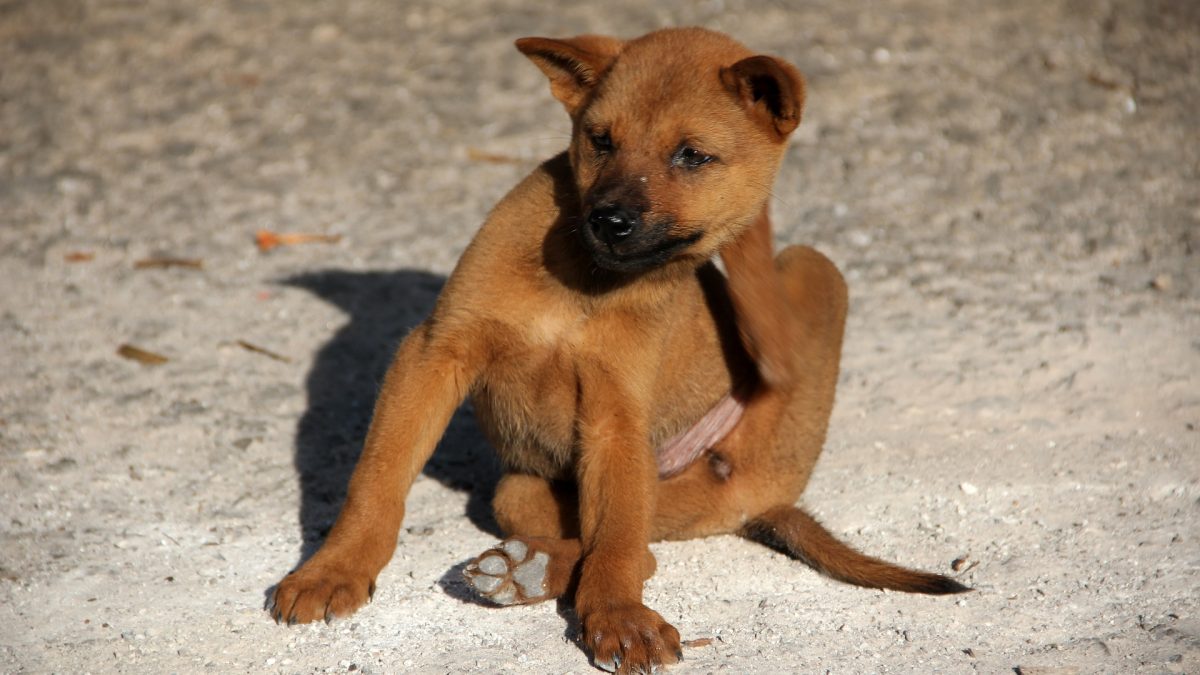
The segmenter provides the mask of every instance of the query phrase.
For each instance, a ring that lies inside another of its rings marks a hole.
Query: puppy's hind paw
[[[520,538],[509,538],[496,547],[486,551],[468,564],[463,573],[469,585],[481,596],[499,605],[528,604],[548,599],[552,595],[548,592],[546,583],[550,560],[550,555]]]

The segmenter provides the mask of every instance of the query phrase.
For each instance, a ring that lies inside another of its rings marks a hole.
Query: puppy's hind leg
[[[778,488],[776,506],[762,510],[743,525],[737,533],[801,561],[834,579],[861,586],[930,594],[960,593],[970,589],[945,576],[908,569],[862,554],[834,537],[816,519],[792,504],[804,489],[823,445],[834,398],[847,305],[846,285],[836,267],[823,255],[808,247],[790,246],[776,257],[776,268],[792,318],[793,355],[798,376],[787,392],[788,400],[776,428],[772,446],[773,482]]]
[[[794,503],[806,486],[823,447],[834,401],[848,301],[847,287],[841,274],[830,260],[814,249],[802,246],[788,246],[776,257],[775,266],[783,291],[789,319],[788,327],[796,376],[786,388],[784,404],[769,443],[773,477],[771,481],[780,488],[780,492],[763,506]]]
[[[579,537],[578,498],[574,485],[550,481],[537,476],[508,472],[500,479],[493,501],[494,516],[507,538],[499,544],[476,557],[463,572],[467,581],[479,595],[501,605],[528,604],[565,596],[572,592],[577,580],[582,548]],[[648,552],[643,577],[648,578],[654,573],[656,562]]]
[[[467,582],[479,595],[500,605],[527,604],[559,597],[565,594],[574,582],[581,552],[578,536],[578,501],[574,487],[528,474],[511,472],[504,475],[497,486],[493,502],[494,515],[507,539],[476,557],[463,572]]]
[[[503,533],[507,536],[519,535],[523,536],[562,539],[579,537],[579,509],[577,489],[573,483],[550,481],[542,477],[523,473],[509,472],[502,476],[496,488],[492,503],[494,515]]]

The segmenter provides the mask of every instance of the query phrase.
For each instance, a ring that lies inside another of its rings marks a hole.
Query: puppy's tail
[[[909,569],[862,554],[836,538],[811,516],[799,508],[791,506],[780,506],[772,509],[746,523],[739,532],[741,536],[760,543],[800,561],[820,572],[837,580],[864,587],[939,595],[965,592],[971,589],[946,576]]]

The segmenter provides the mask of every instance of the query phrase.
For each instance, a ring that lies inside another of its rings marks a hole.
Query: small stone
[[[978,487],[968,482],[964,482],[960,484],[960,488],[962,492],[968,495],[974,495],[978,493]]]
[[[1167,274],[1158,274],[1150,283],[1151,288],[1158,291],[1168,291],[1172,286],[1172,277]]]
[[[859,247],[868,247],[873,241],[872,236],[865,232],[856,230],[851,232],[847,235],[852,245]]]

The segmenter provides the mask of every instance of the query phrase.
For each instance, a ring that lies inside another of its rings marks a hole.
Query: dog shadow
[[[360,272],[344,270],[326,270],[285,278],[282,284],[305,290],[343,310],[350,319],[318,352],[306,380],[307,406],[297,426],[294,461],[301,488],[299,519],[302,542],[297,568],[318,551],[339,513],[369,425],[377,392],[395,351],[403,337],[429,315],[445,282],[445,277],[424,271],[407,269],[393,272]],[[499,465],[467,402],[455,412],[445,434],[422,473],[450,488],[469,492],[466,516],[482,530],[499,537],[499,528],[491,515],[490,502],[499,474]]]

